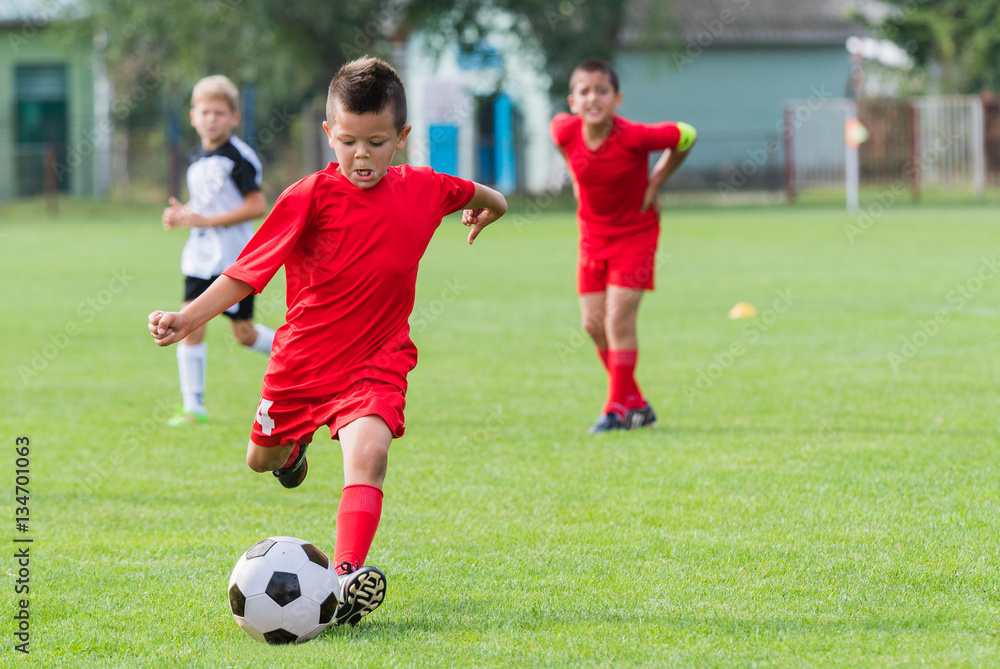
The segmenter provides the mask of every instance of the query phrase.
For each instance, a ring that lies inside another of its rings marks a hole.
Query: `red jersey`
[[[576,115],[561,113],[550,122],[550,134],[553,141],[565,150],[569,167],[579,187],[578,218],[582,242],[589,237],[607,237],[657,228],[659,221],[658,213],[651,208],[644,212],[639,212],[648,183],[650,152],[676,148],[682,138],[677,124],[667,122],[654,124],[637,123],[618,116],[614,117],[611,131],[596,151],[589,150],[583,138],[583,120]]]
[[[321,396],[336,393],[361,378],[381,380],[406,390],[406,374],[416,365],[417,351],[409,336],[408,319],[413,308],[418,264],[442,218],[466,205],[475,193],[474,183],[422,167],[394,166],[373,188],[360,189],[337,171],[338,165],[332,162],[326,170],[311,175],[288,188],[276,202],[273,210],[236,261],[223,274],[250,284],[258,294],[284,264],[287,287],[287,322],[277,330],[262,390],[268,399]]]

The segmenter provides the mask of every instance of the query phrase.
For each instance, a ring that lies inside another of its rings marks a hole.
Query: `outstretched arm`
[[[267,201],[261,190],[256,190],[246,194],[243,203],[232,210],[209,216],[200,215],[191,210],[189,204],[182,204],[174,197],[169,198],[169,206],[164,210],[162,221],[165,229],[169,230],[175,227],[218,227],[230,225],[262,217],[267,213]]]
[[[200,296],[179,312],[153,311],[148,318],[148,328],[158,346],[167,346],[183,340],[187,335],[244,298],[252,292],[253,288],[245,282],[222,275]]]
[[[659,212],[659,203],[658,196],[659,190],[663,184],[677,169],[687,157],[696,140],[696,133],[693,127],[685,123],[677,123],[681,131],[681,141],[676,149],[665,151],[655,165],[649,177],[649,182],[644,197],[641,211],[645,211],[652,206]]]
[[[482,230],[484,228],[505,214],[507,210],[507,204],[503,195],[497,191],[476,182],[474,195],[466,205],[462,218],[462,224],[472,228],[468,237],[468,243],[471,245]]]

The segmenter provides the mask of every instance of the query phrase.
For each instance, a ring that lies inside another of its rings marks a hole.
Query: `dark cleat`
[[[650,426],[656,423],[656,415],[648,401],[645,406],[639,409],[628,410],[624,422],[624,428],[627,430],[632,430]]]
[[[341,587],[340,604],[332,625],[355,625],[365,616],[380,606],[384,599],[386,588],[386,582],[384,574],[377,567],[367,566],[355,568],[347,563],[343,563],[342,568],[348,568],[352,570],[339,576]]]
[[[297,456],[292,464],[278,469],[273,472],[274,476],[278,479],[281,485],[290,489],[299,486],[305,479],[308,469],[307,462],[305,457],[308,444],[302,444],[298,446],[299,451]]]
[[[624,428],[622,420],[615,412],[610,412],[603,415],[588,431],[591,434],[595,434],[619,430]]]

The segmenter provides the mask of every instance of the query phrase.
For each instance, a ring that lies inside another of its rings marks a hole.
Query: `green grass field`
[[[36,666],[123,667],[804,667],[984,666],[999,663],[1000,488],[997,483],[1000,290],[996,207],[895,205],[868,220],[829,207],[677,208],[666,211],[657,289],[641,309],[639,380],[661,418],[652,430],[588,437],[604,396],[604,373],[579,327],[574,289],[575,227],[572,212],[544,211],[530,222],[523,202],[469,248],[457,219],[447,219],[422,264],[413,329],[421,362],[410,378],[406,436],[392,446],[383,519],[369,561],[385,570],[390,588],[386,604],[356,628],[331,630],[301,647],[269,647],[244,636],[227,612],[226,580],[239,554],[258,539],[281,533],[303,537],[331,551],[342,476],[338,444],[318,433],[305,485],[292,492],[249,470],[243,460],[266,360],[232,345],[227,322],[209,325],[209,426],[177,430],[160,425],[178,402],[175,355],[153,345],[145,328],[146,313],[180,302],[179,254],[186,234],[161,230],[157,208],[65,201],[54,220],[37,201],[0,207],[0,263],[4,278],[0,436],[3,444],[6,535],[2,665],[14,666],[17,563],[13,539],[30,537],[30,662]],[[30,533],[15,531],[15,437],[30,436]],[[277,281],[259,299],[258,320],[276,327],[283,316],[283,286]],[[726,312],[741,300],[756,305],[757,319],[731,321]]]

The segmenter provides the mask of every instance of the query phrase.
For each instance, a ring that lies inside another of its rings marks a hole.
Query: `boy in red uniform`
[[[607,398],[598,422],[589,429],[591,433],[643,427],[655,424],[656,415],[634,380],[638,349],[636,330],[637,314],[643,291],[653,289],[655,261],[659,232],[658,189],[686,158],[696,137],[695,129],[686,123],[640,124],[615,115],[623,97],[615,70],[605,61],[591,60],[581,63],[571,74],[568,102],[572,114],[559,114],[550,123],[550,135],[568,163],[578,204],[579,248],[577,280],[583,327],[592,338],[609,377]],[[648,174],[649,153],[665,150],[652,171]]]
[[[367,57],[344,65],[330,83],[324,129],[339,161],[289,187],[240,256],[206,292],[178,313],[152,312],[148,328],[159,346],[172,344],[251,293],[259,293],[283,264],[287,283],[287,322],[277,330],[248,449],[247,464],[256,472],[272,471],[284,487],[298,487],[307,474],[306,449],[318,427],[326,424],[343,449],[345,486],[338,511],[334,557],[341,583],[341,602],[333,624],[354,624],[381,604],[385,590],[385,576],[377,567],[363,566],[380,519],[388,450],[392,439],[403,435],[406,375],[416,365],[417,351],[409,336],[408,318],[413,308],[418,264],[443,216],[462,208],[470,245],[483,229],[506,212],[504,196],[482,185],[419,167],[390,166],[395,151],[404,148],[407,135],[405,90],[394,70],[382,60]]]

